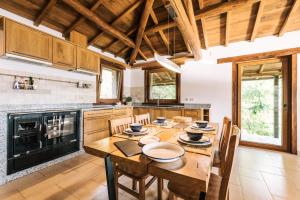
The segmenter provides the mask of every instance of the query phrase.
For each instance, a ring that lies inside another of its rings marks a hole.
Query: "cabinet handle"
[[[77,141],[77,139],[72,139],[74,140],[70,140],[70,143],[73,143]]]

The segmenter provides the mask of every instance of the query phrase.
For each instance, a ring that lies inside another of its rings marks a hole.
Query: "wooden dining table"
[[[149,134],[154,135],[160,138],[160,141],[168,142],[180,145],[185,149],[185,155],[176,161],[168,163],[161,163],[153,161],[142,154],[134,155],[136,156],[127,157],[113,144],[116,142],[126,140],[134,140],[138,142],[141,136],[133,137],[135,136],[129,136],[125,134],[116,134],[111,136],[94,142],[84,146],[85,151],[89,154],[103,158],[105,162],[107,185],[109,200],[116,200],[116,193],[114,185],[114,173],[113,162],[128,164],[138,169],[146,169],[150,175],[163,179],[183,183],[188,186],[197,186],[201,191],[199,199],[205,199],[205,195],[207,191],[215,149],[216,151],[218,144],[218,125],[215,123],[210,123],[214,128],[214,130],[205,132],[204,135],[209,137],[212,141],[212,145],[204,148],[197,148],[177,142],[178,134],[183,132],[185,128],[191,125],[191,123],[174,123],[174,127],[166,127],[154,125],[145,125],[150,130]],[[161,190],[162,186],[160,182],[158,184],[158,199],[161,199]]]

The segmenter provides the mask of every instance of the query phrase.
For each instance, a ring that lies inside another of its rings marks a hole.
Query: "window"
[[[156,103],[159,98],[160,103],[179,103],[180,81],[180,74],[164,69],[155,69],[153,70],[146,70],[145,75],[146,86],[145,99],[146,103]]]
[[[99,90],[98,94],[99,98],[98,99],[98,103],[115,103],[119,101],[120,101],[121,97],[122,81],[122,70],[115,68],[101,65],[101,77],[99,81],[98,82],[98,90]]]

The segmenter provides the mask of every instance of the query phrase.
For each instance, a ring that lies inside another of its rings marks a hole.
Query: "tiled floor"
[[[44,199],[48,200],[52,200],[72,199],[76,200],[81,199],[106,200],[107,198],[105,175],[103,160],[86,154],[80,156],[53,166],[19,179],[0,187],[0,200],[40,200]],[[296,156],[282,153],[243,147],[239,147],[232,173],[230,184],[230,200],[300,200],[300,156]],[[147,192],[147,199],[156,199],[156,185],[155,182]],[[134,199],[129,195],[120,191],[120,199]],[[167,197],[167,191],[164,191],[164,197]],[[122,179],[126,183],[129,179]]]

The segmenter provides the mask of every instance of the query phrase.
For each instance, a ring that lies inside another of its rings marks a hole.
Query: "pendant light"
[[[168,59],[164,56],[159,55],[158,53],[154,53],[154,57],[157,62],[162,66],[172,71],[177,73],[181,73],[181,69],[180,66],[179,66],[174,62],[169,59]],[[175,42],[176,42],[175,37],[175,27],[174,30],[174,37],[173,41],[174,43],[174,47],[173,51],[174,53],[173,55],[175,55]],[[168,30],[168,37],[170,41],[169,27]],[[169,50],[170,47],[168,45],[168,55],[170,55]],[[169,23],[169,13],[168,15],[168,25]]]
[[[175,63],[165,57],[160,55],[156,53],[154,53],[154,56],[157,62],[164,67],[168,69],[177,73],[181,73],[181,68]]]

